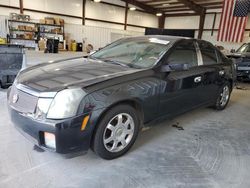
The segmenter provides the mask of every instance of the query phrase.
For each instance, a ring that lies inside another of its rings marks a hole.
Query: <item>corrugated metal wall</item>
[[[75,40],[77,42],[81,42],[85,41],[85,44],[91,44],[93,45],[95,49],[97,49],[106,45],[113,41],[123,37],[132,36],[137,36],[144,35],[144,32],[128,31],[121,30],[117,29],[108,28],[91,26],[84,26],[77,24],[65,24],[65,32],[67,35],[68,33],[71,40]],[[4,37],[5,38],[8,32],[7,33],[8,26],[7,28],[6,21],[7,17],[5,16],[0,16],[0,37]]]
[[[75,40],[77,42],[85,42],[85,44],[92,44],[94,47],[94,49],[97,49],[106,45],[120,38],[130,36],[137,36],[144,35],[144,32],[140,32],[128,31],[114,29],[99,27],[90,26],[86,26],[71,24],[66,24],[65,27],[65,33],[69,33],[70,38],[71,40]]]
[[[6,27],[7,29],[6,24],[6,18],[8,17],[4,16],[0,16],[0,37],[1,37],[5,38],[7,34]]]

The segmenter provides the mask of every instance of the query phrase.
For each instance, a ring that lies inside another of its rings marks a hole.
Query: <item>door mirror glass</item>
[[[182,71],[189,70],[189,64],[170,64],[168,65],[163,65],[161,68],[161,72],[167,72],[178,71]]]

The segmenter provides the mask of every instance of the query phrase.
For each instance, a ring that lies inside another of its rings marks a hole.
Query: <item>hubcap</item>
[[[221,106],[225,106],[227,103],[228,102],[230,93],[229,88],[228,86],[224,86],[223,90],[221,94],[220,103]]]
[[[106,149],[111,152],[118,152],[124,149],[131,141],[133,137],[134,133],[134,121],[133,119],[129,114],[125,113],[120,113],[111,119],[105,129],[103,137],[103,142]]]

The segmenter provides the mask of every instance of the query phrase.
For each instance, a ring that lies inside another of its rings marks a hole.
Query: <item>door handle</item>
[[[222,76],[226,73],[225,72],[224,70],[220,70],[219,73],[220,76]]]
[[[201,82],[201,78],[202,79],[200,75],[199,77],[195,77],[194,80],[195,83],[197,83]]]

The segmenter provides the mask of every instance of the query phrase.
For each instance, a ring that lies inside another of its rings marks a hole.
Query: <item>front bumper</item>
[[[9,113],[12,121],[15,125],[18,130],[26,137],[30,140],[36,145],[44,149],[54,151],[58,153],[64,154],[81,151],[85,151],[89,150],[93,128],[90,124],[91,120],[89,120],[87,125],[84,131],[81,131],[81,127],[83,119],[87,114],[72,118],[63,120],[44,120],[38,121],[31,118],[23,115],[9,106]],[[51,149],[46,147],[44,137],[44,132],[52,133],[55,135],[56,145],[56,149]]]
[[[250,66],[249,68],[244,70],[239,70],[238,68],[237,73],[237,77],[240,78],[245,79],[249,79],[250,81]]]

